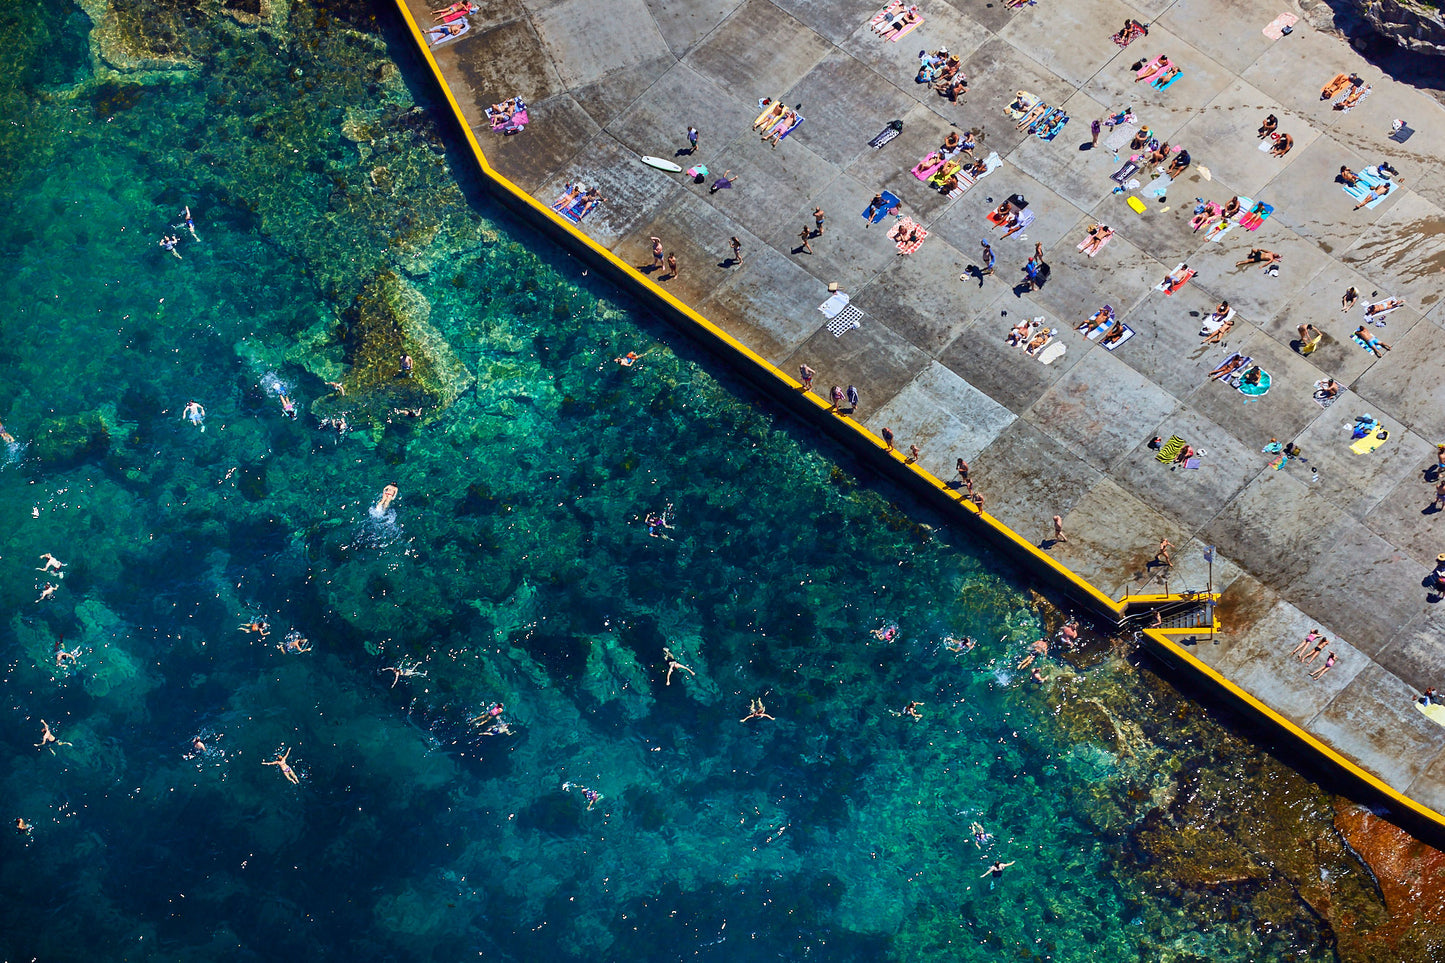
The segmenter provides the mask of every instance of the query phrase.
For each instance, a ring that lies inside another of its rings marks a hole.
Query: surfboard
[[[1432,704],[1426,706],[1417,700],[1414,703],[1417,710],[1436,723],[1445,726],[1445,705]]]
[[[641,157],[641,161],[645,164],[652,167],[666,172],[679,173],[683,169],[678,165],[668,160],[648,155]]]

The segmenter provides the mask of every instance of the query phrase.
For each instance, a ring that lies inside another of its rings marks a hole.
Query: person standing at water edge
[[[816,371],[805,363],[799,365],[799,374],[802,385],[802,390],[806,392],[811,390]]]
[[[651,236],[650,240],[652,244],[652,256],[653,260],[652,267],[654,271],[662,269],[664,265],[664,250],[662,242],[660,238],[656,236]]]
[[[859,403],[859,394],[855,386],[850,384],[846,390],[846,394],[850,408],[850,414],[858,409]]]

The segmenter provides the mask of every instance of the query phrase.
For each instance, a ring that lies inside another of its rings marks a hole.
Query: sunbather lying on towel
[[[1044,328],[1039,331],[1034,337],[1030,339],[1025,348],[1026,353],[1032,355],[1036,353],[1052,339],[1054,333],[1052,329]]]
[[[1178,267],[1174,273],[1168,274],[1161,284],[1162,289],[1167,292],[1171,292],[1184,284],[1189,278],[1193,272],[1189,270],[1187,264],[1183,264]]]
[[[469,23],[461,21],[442,25],[426,30],[426,36],[429,44],[434,46],[444,41],[461,35],[469,29]]]
[[[1099,342],[1100,346],[1108,347],[1120,341],[1127,330],[1127,326],[1121,323],[1116,325],[1103,335]]]
[[[1151,86],[1159,89],[1163,89],[1169,86],[1178,75],[1182,73],[1182,69],[1176,66],[1172,66],[1164,72],[1156,76],[1151,82]]]
[[[1281,157],[1288,153],[1292,148],[1294,143],[1292,136],[1285,133],[1279,135],[1273,146],[1270,148],[1269,153],[1277,157]]]
[[[1216,321],[1212,315],[1202,327],[1200,334],[1204,339],[1203,344],[1222,344],[1236,322],[1231,314]]]
[[[1397,297],[1391,297],[1384,301],[1369,305],[1365,310],[1365,314],[1366,318],[1370,318],[1380,315],[1386,314],[1405,305],[1405,301]]]
[[[1347,165],[1342,165],[1336,179],[1339,182],[1347,186],[1354,186],[1359,182],[1359,178]]]
[[[1331,100],[1347,86],[1350,82],[1348,73],[1340,73],[1325,84],[1321,91],[1320,100]]]
[[[1016,129],[1021,130],[1032,124],[1044,115],[1049,109],[1048,105],[1041,100],[1030,109],[1016,126]]]
[[[1025,319],[1019,322],[1009,333],[1006,337],[1006,343],[1012,346],[1017,346],[1031,338],[1037,327],[1032,321]]]
[[[1089,236],[1081,250],[1085,253],[1091,255],[1097,253],[1107,239],[1113,235],[1114,231],[1106,225],[1102,224],[1090,225],[1087,232]]]
[[[1232,374],[1253,360],[1235,352],[1228,358],[1208,374],[1210,379],[1219,380]]]
[[[912,26],[918,23],[921,19],[919,8],[915,5],[908,8],[897,15],[891,20],[887,22],[887,29],[880,32],[884,39],[891,39],[900,35]]]
[[[916,6],[904,7],[900,4],[891,4],[885,9],[883,18],[872,24],[874,31],[881,35],[885,35],[899,29],[903,24],[904,20],[910,11],[916,14],[918,9]]]
[[[478,12],[479,8],[472,0],[459,0],[434,13],[434,22],[440,23],[445,22],[449,23],[464,16]]]
[[[1362,86],[1355,86],[1347,96],[1339,103],[1335,104],[1333,109],[1341,111],[1347,111],[1356,105],[1371,89],[1370,85],[1364,85]]]
[[[1273,114],[1269,114],[1257,132],[1259,139],[1263,139],[1269,136],[1275,132],[1278,126],[1278,120]]]
[[[769,128],[779,120],[787,108],[783,101],[779,100],[770,103],[757,118],[752,126],[755,131],[761,128]]]
[[[1382,357],[1381,350],[1386,351],[1391,350],[1391,346],[1379,340],[1378,337],[1369,332],[1367,328],[1362,325],[1354,332],[1353,337],[1377,357]]]
[[[1194,215],[1191,219],[1191,229],[1196,232],[1202,227],[1218,218],[1222,209],[1216,202],[1207,201],[1196,206]]]
[[[1357,210],[1385,197],[1390,191],[1392,186],[1390,182],[1386,181],[1371,188],[1366,195],[1353,209]]]
[[[1156,60],[1150,62],[1137,72],[1134,82],[1151,81],[1172,67],[1172,63],[1166,55],[1161,54]]]
[[[1147,26],[1132,19],[1126,19],[1123,28],[1113,36],[1113,42],[1122,47],[1126,47],[1136,39],[1147,35],[1148,31]]]
[[[1076,330],[1090,335],[1095,331],[1110,324],[1115,318],[1115,313],[1111,306],[1105,305],[1077,327]]]

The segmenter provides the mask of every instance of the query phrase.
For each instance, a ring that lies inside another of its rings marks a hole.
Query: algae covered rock
[[[35,432],[32,452],[44,463],[53,467],[67,467],[104,457],[110,449],[111,434],[104,415],[98,410],[80,414],[51,418],[40,423]]]
[[[456,355],[439,330],[430,323],[430,303],[415,288],[390,270],[376,274],[364,287],[344,316],[341,332],[347,368],[342,378],[346,393],[318,404],[318,414],[343,413],[354,420],[384,421],[398,409],[420,409],[429,414],[448,407],[476,380],[473,374]],[[402,371],[402,356],[409,356],[413,364],[409,372]]]

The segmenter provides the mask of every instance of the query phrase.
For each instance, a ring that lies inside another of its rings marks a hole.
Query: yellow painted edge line
[[[1145,629],[1144,634],[1160,646],[1189,665],[1196,671],[1212,681],[1234,697],[1252,708],[1341,768],[1347,771],[1390,800],[1445,829],[1445,815],[1438,812],[1412,799],[1390,786],[1358,764],[1326,744],[1294,722],[1283,716],[1210,666],[1186,651],[1168,636],[1156,629]]]
[[[798,382],[656,284],[491,167],[404,0],[394,0],[454,114],[476,161],[486,176],[604,258],[669,305],[748,360],[791,387],[802,389]],[[1444,828],[1445,817],[1394,789],[1278,713],[1210,667],[1183,650],[1163,633],[1147,628],[1144,634],[1218,685],[1390,799]],[[980,519],[1036,561],[1067,581],[1107,610],[1123,616],[1124,603],[1114,600],[989,514],[970,505],[961,494],[915,464],[906,462],[896,450],[888,452],[894,459],[937,490],[968,508]],[[885,448],[882,442],[859,424],[850,420],[852,429],[877,448]],[[806,398],[820,410],[829,405],[809,391]]]

